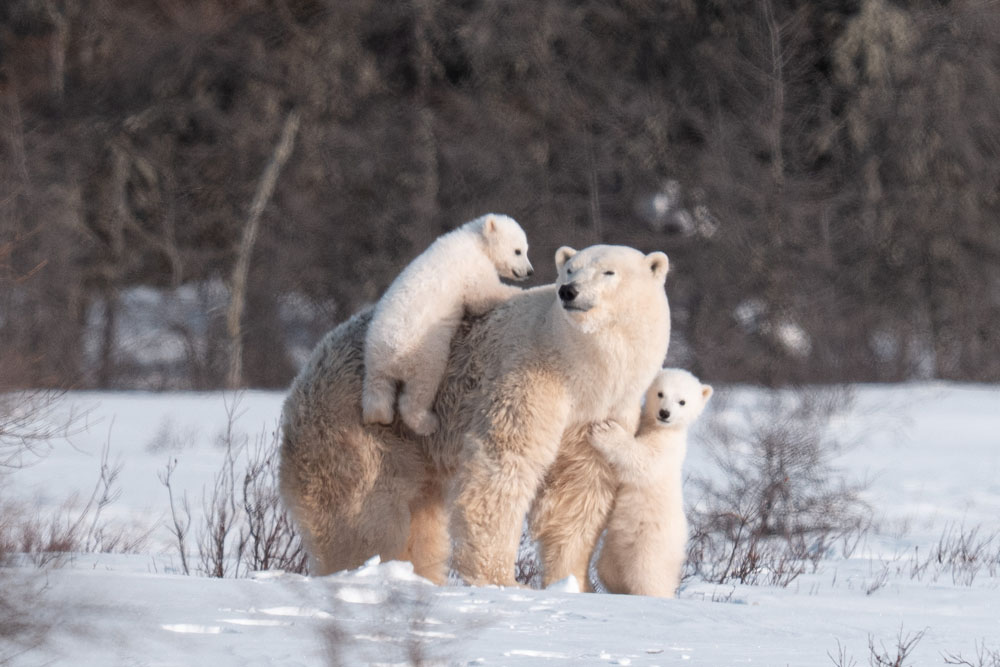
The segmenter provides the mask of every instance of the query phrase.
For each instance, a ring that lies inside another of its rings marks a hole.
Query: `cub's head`
[[[525,233],[518,223],[513,218],[498,214],[487,214],[474,221],[483,238],[486,253],[496,268],[501,277],[517,280],[524,280],[533,274],[533,269],[528,259],[528,244]]]
[[[713,392],[711,385],[704,385],[687,370],[667,368],[660,371],[647,391],[645,397],[643,410],[646,421],[664,427],[686,428],[697,419],[702,412]]]
[[[597,245],[578,251],[564,246],[556,252],[555,261],[558,269],[557,292],[562,308],[572,322],[587,333],[620,323],[639,327],[643,312],[666,314],[670,325],[664,285],[669,266],[668,257],[660,251],[646,255],[635,249],[623,246]]]

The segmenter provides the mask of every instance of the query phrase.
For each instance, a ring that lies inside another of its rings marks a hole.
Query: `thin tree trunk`
[[[594,243],[603,243],[603,233],[601,217],[601,210],[599,186],[597,175],[597,169],[595,153],[592,136],[588,132],[587,148],[589,167],[588,190],[589,190],[590,210],[592,229],[594,236]]]
[[[50,83],[50,89],[55,98],[61,103],[64,96],[65,82],[66,54],[68,39],[68,20],[56,9],[50,6],[50,15],[55,27],[55,33],[52,38],[50,58],[51,62]]]
[[[98,374],[98,388],[110,389],[118,374],[117,333],[120,304],[119,292],[125,272],[126,252],[125,230],[130,216],[127,200],[127,182],[131,166],[127,145],[120,137],[111,141],[110,154],[112,177],[109,207],[112,214],[108,217],[109,226],[105,229],[108,236],[106,262],[102,273],[104,310],[100,364]]]
[[[780,193],[784,186],[783,133],[785,110],[785,84],[783,62],[785,56],[782,44],[781,27],[776,19],[771,1],[767,0],[763,4],[764,17],[767,24],[771,65],[771,113],[769,133],[769,138],[772,162],[772,175],[775,185]]]
[[[101,338],[101,347],[97,381],[98,388],[105,389],[111,388],[116,375],[116,364],[115,355],[117,343],[117,327],[119,307],[119,296],[115,286],[108,286],[103,296],[104,308]]]
[[[429,244],[438,228],[439,166],[438,144],[434,126],[435,116],[430,104],[431,77],[435,68],[435,59],[432,48],[430,32],[433,27],[434,19],[435,0],[413,0],[412,7],[414,14],[414,37],[416,44],[415,66],[417,71],[418,84],[415,126],[414,148],[420,171],[421,181],[413,202],[415,218],[410,227],[409,240],[418,252]]]
[[[10,139],[14,156],[22,183],[19,189],[29,190],[31,183],[24,138],[24,124],[20,107],[20,102],[15,89],[11,88],[10,92],[5,96],[7,105],[10,111]]]
[[[230,301],[227,316],[227,331],[230,343],[229,366],[226,385],[229,389],[239,388],[242,384],[243,333],[241,323],[246,301],[246,286],[251,255],[259,233],[260,219],[272,194],[281,169],[293,150],[295,140],[299,127],[300,118],[298,112],[293,109],[286,118],[280,138],[259,182],[244,230],[231,278],[230,291]]]

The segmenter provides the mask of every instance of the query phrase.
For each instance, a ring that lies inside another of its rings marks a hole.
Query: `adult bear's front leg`
[[[563,386],[556,379],[535,375],[530,377],[511,378],[500,388],[481,422],[467,436],[454,484],[451,523],[451,531],[455,544],[453,565],[462,578],[471,585],[518,585],[513,575],[524,519],[543,477],[555,458],[569,412],[569,403]]]

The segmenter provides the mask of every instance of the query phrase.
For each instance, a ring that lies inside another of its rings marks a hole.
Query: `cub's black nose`
[[[662,408],[659,412],[659,417],[662,419],[669,419],[670,415],[670,411],[663,409]]]
[[[573,283],[561,285],[558,291],[559,298],[567,303],[575,299],[579,292]]]
[[[534,272],[533,273],[533,268],[529,268],[527,271],[527,276],[532,276]]]

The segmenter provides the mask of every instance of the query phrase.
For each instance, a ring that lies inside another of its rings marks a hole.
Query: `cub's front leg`
[[[619,481],[627,481],[641,474],[646,467],[647,457],[640,441],[628,432],[616,421],[610,420],[591,424],[588,441],[597,451],[601,453],[612,466],[618,476]]]
[[[484,284],[468,295],[465,300],[465,309],[470,315],[477,316],[484,315],[514,296],[523,292],[521,288],[503,283],[495,277],[492,281]]]

